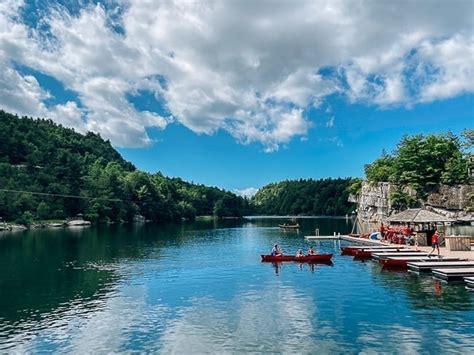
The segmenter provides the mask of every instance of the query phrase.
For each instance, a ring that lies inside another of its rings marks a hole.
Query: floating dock
[[[372,247],[368,247],[361,248],[356,250],[359,251],[375,253],[381,253],[379,254],[386,253],[396,253],[403,252],[405,253],[410,252],[408,253],[414,252],[418,252],[416,251],[407,249],[399,248],[390,248],[378,247],[376,248]]]
[[[373,258],[378,260],[378,259],[394,257],[427,257],[428,253],[421,252],[412,250],[414,251],[393,252],[377,253],[373,253],[372,256]]]
[[[474,261],[464,261],[461,260],[457,261],[434,261],[416,262],[412,262],[408,263],[408,267],[410,271],[421,273],[419,272],[429,272],[433,269],[459,268],[474,267]]]
[[[376,250],[386,249],[395,250],[404,249],[403,245],[399,247],[395,246],[391,246],[385,245],[381,246],[373,245],[367,245],[365,246],[351,246],[341,247],[343,248],[361,250],[369,249]]]
[[[379,249],[364,248],[366,249],[357,249],[352,251],[352,255],[353,255],[355,260],[360,259],[366,259],[375,258],[374,254],[379,256],[377,257],[379,258],[384,255],[417,255],[421,253],[415,250],[403,249],[383,249],[377,248]]]
[[[387,244],[378,240],[373,240],[362,238],[354,237],[347,235],[343,235],[334,233],[334,235],[310,235],[303,237],[308,241],[322,241],[339,240],[343,240],[357,243],[361,244],[379,246],[387,246]]]
[[[466,277],[474,277],[474,267],[469,267],[471,268],[460,268],[438,269],[433,269],[432,271],[434,276],[437,278],[447,281],[453,281],[462,280]]]
[[[409,262],[434,260],[425,256],[411,256],[403,257],[399,257],[393,257],[383,258],[379,259],[379,263],[381,264],[384,269],[402,269],[407,270]],[[443,258],[436,260],[446,262],[449,261],[459,261],[459,258]]]

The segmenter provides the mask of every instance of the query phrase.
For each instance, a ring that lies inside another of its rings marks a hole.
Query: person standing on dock
[[[430,253],[429,252],[428,257],[431,257],[431,254],[435,251],[433,250],[437,249],[438,257],[440,256],[439,241],[439,235],[437,231],[436,230],[432,237],[432,249]]]
[[[382,240],[386,240],[384,239],[385,237],[385,227],[382,221],[379,231],[380,231],[380,235]]]

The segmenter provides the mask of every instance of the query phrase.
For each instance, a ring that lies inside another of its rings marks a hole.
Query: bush
[[[34,222],[34,218],[33,214],[29,211],[25,211],[15,222],[18,224],[24,225],[28,227]]]

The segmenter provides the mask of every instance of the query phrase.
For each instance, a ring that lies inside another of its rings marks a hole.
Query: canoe
[[[330,262],[332,258],[333,254],[318,254],[316,255],[308,255],[296,258],[298,257],[291,255],[284,255],[280,256],[268,255],[261,255],[262,262],[281,262],[292,261],[312,263],[323,262]]]
[[[278,227],[286,229],[297,229],[301,226],[298,225],[300,224],[292,225],[279,224]]]

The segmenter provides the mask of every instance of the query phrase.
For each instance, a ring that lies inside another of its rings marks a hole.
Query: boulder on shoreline
[[[71,220],[67,222],[67,226],[73,227],[80,226],[90,226],[92,222],[81,219],[74,219],[76,220]]]
[[[1,226],[0,227],[0,231],[21,231],[29,229],[27,227],[23,225],[11,224],[6,224]]]

